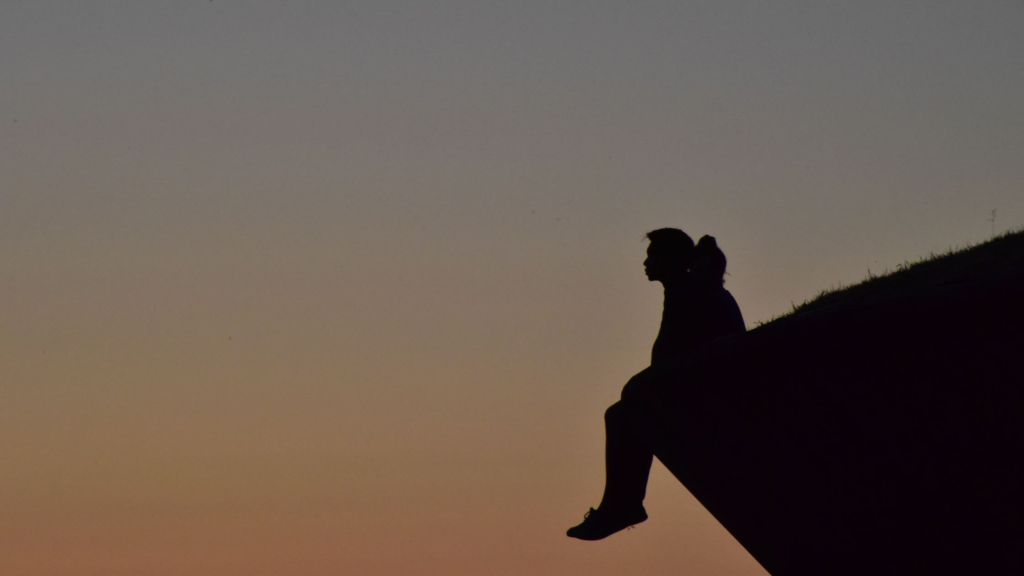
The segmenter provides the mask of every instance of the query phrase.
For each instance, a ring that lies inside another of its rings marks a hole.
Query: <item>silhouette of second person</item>
[[[745,331],[745,324],[739,306],[729,291],[724,288],[724,279],[727,263],[725,255],[717,245],[716,238],[705,234],[696,244],[693,262],[691,266],[691,273],[703,282],[711,291],[715,301],[714,322],[716,329],[716,334],[710,340]]]
[[[569,529],[568,536],[584,540],[599,540],[648,518],[643,503],[654,454],[649,437],[645,437],[642,420],[645,416],[637,396],[658,382],[681,377],[682,357],[685,352],[724,336],[745,331],[745,326],[738,306],[729,292],[723,287],[726,259],[713,237],[703,236],[696,246],[684,231],[672,228],[663,228],[647,233],[649,244],[644,265],[648,280],[662,282],[664,289],[664,310],[660,329],[652,349],[651,365],[630,379],[624,387],[621,400],[609,407],[605,414],[606,432],[606,480],[604,494],[598,508],[590,508],[582,523]]]

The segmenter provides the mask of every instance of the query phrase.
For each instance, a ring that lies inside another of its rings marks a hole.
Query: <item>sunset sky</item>
[[[966,2],[384,1],[179,0],[172,2],[6,0],[0,8],[0,573],[5,576],[548,575],[764,575],[763,569],[659,463],[646,500],[649,522],[595,544],[564,536],[600,498],[603,481],[603,413],[629,377],[647,365],[660,319],[662,290],[643,277],[644,232],[666,225],[716,237],[729,259],[727,282],[751,329],[828,287],[1024,224],[1024,5],[1019,0]]]

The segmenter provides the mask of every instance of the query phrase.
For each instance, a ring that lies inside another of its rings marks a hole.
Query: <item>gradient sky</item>
[[[579,543],[563,535],[599,499],[603,480],[603,414],[629,376],[646,366],[660,318],[661,289],[643,277],[644,232],[665,225],[717,236],[730,264],[727,282],[752,328],[827,287],[1024,224],[1024,6],[1019,2],[468,2],[73,1],[11,0],[0,6],[0,508],[0,572],[7,576],[461,575],[764,574],[763,570],[658,463],[654,468],[646,524],[600,543]]]

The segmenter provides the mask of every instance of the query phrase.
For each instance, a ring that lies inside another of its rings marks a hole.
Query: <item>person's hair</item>
[[[683,272],[691,266],[694,256],[694,243],[690,236],[681,230],[674,228],[662,228],[648,232],[646,236],[653,246],[657,246],[659,251],[663,251],[669,259],[677,264]]]
[[[727,262],[724,252],[717,245],[716,238],[706,235],[700,238],[694,249],[693,265],[694,271],[697,271],[708,280],[717,283],[724,283],[724,278]]]

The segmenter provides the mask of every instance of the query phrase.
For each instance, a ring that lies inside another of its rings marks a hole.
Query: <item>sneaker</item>
[[[604,509],[597,509],[591,508],[585,515],[582,523],[567,530],[567,536],[589,541],[599,540],[624,529],[645,521],[648,517],[643,505],[633,509],[621,511],[611,511]]]

